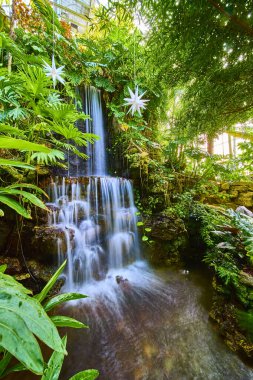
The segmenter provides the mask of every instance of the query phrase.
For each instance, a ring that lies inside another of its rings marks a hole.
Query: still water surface
[[[211,295],[211,290],[204,272],[194,270],[185,276],[180,270],[164,269],[151,271],[144,262],[139,262],[120,271],[109,273],[106,280],[99,282],[95,287],[89,286],[82,290],[90,296],[83,304],[71,304],[60,311],[64,314],[70,315],[88,324],[90,328],[86,330],[68,330],[68,356],[65,360],[60,379],[67,380],[76,372],[88,368],[97,368],[100,372],[99,380],[244,380],[253,379],[253,371],[228,349],[219,337],[214,327],[208,319],[208,307]],[[33,380],[32,376],[24,373],[8,379]],[[115,278],[117,274],[128,280],[118,284]]]

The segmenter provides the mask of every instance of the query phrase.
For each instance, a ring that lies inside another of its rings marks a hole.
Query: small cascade
[[[83,102],[83,110],[85,114],[90,115],[90,119],[85,120],[85,132],[95,134],[99,136],[99,140],[94,144],[89,144],[87,148],[87,154],[89,158],[87,161],[87,168],[86,175],[91,176],[91,175],[100,176],[105,175],[107,171],[106,158],[106,149],[104,125],[104,120],[102,108],[101,95],[100,91],[92,87],[85,87],[84,97]]]
[[[109,271],[113,269],[119,269],[139,259],[139,249],[137,228],[136,209],[133,198],[132,186],[130,181],[122,178],[104,177],[90,177],[75,179],[68,179],[63,177],[51,182],[48,191],[51,201],[48,205],[52,210],[49,216],[49,225],[64,232],[64,238],[57,238],[59,265],[67,256],[68,260],[68,267],[66,279],[66,289],[71,290],[82,287],[86,283],[90,283],[104,279]]]
[[[48,192],[51,202],[47,204],[52,210],[49,216],[49,225],[62,232],[57,239],[58,255],[58,265],[62,263],[64,259],[68,257],[68,265],[64,290],[71,290],[106,279],[110,271],[122,269],[139,259],[139,245],[138,240],[136,210],[134,203],[133,192],[131,183],[128,179],[108,177],[107,172],[105,135],[101,96],[101,92],[93,87],[87,87],[78,90],[82,100],[84,112],[91,117],[78,126],[85,133],[92,133],[99,136],[99,140],[86,148],[85,153],[90,157],[86,162],[74,156],[69,162],[71,177],[57,177],[49,183]]]

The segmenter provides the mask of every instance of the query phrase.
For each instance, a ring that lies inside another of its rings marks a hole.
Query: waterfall
[[[84,285],[103,280],[111,270],[119,270],[138,260],[140,255],[138,239],[136,210],[131,182],[127,179],[110,177],[106,173],[106,155],[104,126],[100,92],[94,88],[86,88],[83,98],[83,106],[84,112],[90,115],[91,119],[85,121],[85,132],[99,134],[100,140],[89,146],[87,152],[89,159],[85,169],[85,162],[82,169],[79,165],[74,177],[56,177],[50,184],[48,190],[50,201],[48,205],[52,210],[49,216],[49,225],[63,232],[57,240],[58,254],[58,265],[67,257],[68,263],[65,289],[70,290],[80,288]],[[79,172],[86,176],[78,176]]]
[[[106,174],[106,157],[105,142],[104,121],[102,109],[101,95],[99,90],[98,90],[93,87],[85,87],[85,95],[83,103],[83,110],[85,114],[90,115],[91,119],[87,119],[85,123],[85,132],[95,134],[99,136],[99,140],[93,145],[90,144],[87,149],[87,154],[89,158],[87,162],[87,175],[89,176],[93,175],[100,176]]]

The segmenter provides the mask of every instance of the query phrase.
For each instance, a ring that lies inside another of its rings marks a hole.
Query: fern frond
[[[25,98],[34,100],[35,99],[43,99],[49,95],[51,82],[46,76],[44,72],[41,67],[25,65],[19,73],[20,78],[24,81],[22,86],[20,95]]]
[[[45,153],[41,152],[33,153],[33,155],[31,157],[31,161],[34,161],[38,163],[36,164],[42,165],[46,165],[55,164],[60,160],[64,160],[64,153],[58,150],[53,150],[49,153]]]
[[[55,123],[60,124],[64,123],[65,124],[70,124],[74,123],[78,120],[85,120],[89,118],[89,116],[82,113],[78,112],[75,105],[73,104],[61,103],[57,103],[59,104],[54,104],[50,105],[44,109],[45,112],[47,117],[51,118]]]
[[[86,154],[81,152],[73,145],[69,143],[65,143],[58,140],[54,138],[51,138],[52,142],[61,149],[67,152],[70,151],[77,155],[78,156],[84,159],[88,159],[89,158]]]

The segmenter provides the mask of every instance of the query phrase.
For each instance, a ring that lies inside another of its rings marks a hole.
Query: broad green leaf
[[[147,232],[151,232],[151,228],[145,228],[146,233]]]
[[[4,264],[0,266],[0,273],[4,273],[5,272],[7,268],[7,264]]]
[[[137,222],[137,226],[143,226],[143,222]]]
[[[148,241],[148,237],[144,235],[143,237],[142,235],[142,241]]]
[[[1,345],[7,350],[22,363],[31,371],[37,374],[43,374],[43,359],[39,345],[32,333],[27,326],[22,317],[17,314],[15,310],[3,308],[1,304],[0,309],[0,331]],[[2,305],[3,297],[3,292],[0,295],[0,301]],[[11,304],[11,297],[9,301]]]
[[[0,210],[0,217],[3,217],[4,216],[4,212],[1,208]]]
[[[65,353],[59,334],[55,326],[51,320],[43,309],[40,303],[34,298],[29,297],[18,289],[9,287],[8,289],[0,288],[0,311],[6,312],[11,311],[22,318],[25,322],[28,328],[43,342],[54,350]]]
[[[0,272],[0,289],[2,288],[4,289],[9,287],[15,289],[15,288],[22,292],[26,294],[32,294],[32,291],[31,291],[23,286],[22,284],[15,280],[12,276],[5,274],[1,271]],[[1,268],[6,266],[2,264]]]
[[[42,302],[46,297],[48,293],[52,288],[55,284],[58,278],[63,271],[66,265],[67,261],[65,260],[61,266],[60,266],[56,272],[45,286],[39,294],[34,297],[40,302]]]
[[[45,305],[43,306],[45,311],[47,312],[57,306],[63,303],[68,301],[80,299],[88,297],[87,296],[82,294],[76,293],[63,293],[65,294],[60,294],[52,298],[48,301],[47,301]]]
[[[50,358],[47,368],[44,373],[41,379],[42,380],[58,380],[62,366],[64,358],[64,354],[55,351]],[[65,336],[62,340],[63,347],[66,349],[67,337]]]
[[[93,369],[90,369],[80,372],[69,379],[70,380],[94,380],[98,378],[99,374],[98,370]]]
[[[17,161],[9,159],[0,158],[0,166],[7,166],[23,168],[24,169],[35,170],[35,167],[25,163],[26,162],[18,161]]]
[[[0,195],[0,203],[3,203],[14,210],[19,214],[28,219],[31,219],[31,216],[26,209],[15,200],[9,197],[2,195]]]
[[[24,198],[28,200],[34,205],[40,208],[47,210],[47,208],[45,204],[36,196],[33,194],[29,193],[29,192],[17,189],[12,189],[6,188],[6,191],[11,195],[20,195]]]
[[[25,140],[12,138],[13,137],[0,136],[0,149],[15,149],[20,151],[24,150],[25,151],[36,151],[48,153],[52,150],[44,145],[34,143]]]
[[[48,195],[44,190],[33,184],[25,183],[17,183],[7,186],[7,189],[22,188],[27,188],[32,189],[39,193],[43,194],[44,196],[48,197]]]
[[[6,133],[4,134],[8,133],[15,136],[22,137],[26,137],[23,135],[25,135],[24,131],[23,131],[18,128],[8,125],[1,124],[0,127],[0,133]]]
[[[86,325],[85,325],[81,322],[69,317],[63,316],[52,316],[51,319],[55,326],[59,327],[63,327],[80,328],[90,328]]]

